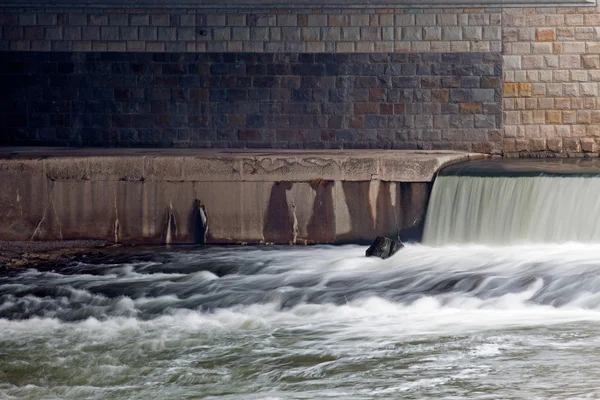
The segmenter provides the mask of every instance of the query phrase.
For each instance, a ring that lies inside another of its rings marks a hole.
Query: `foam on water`
[[[472,390],[498,394],[493,375],[501,371],[525,392],[537,393],[524,379],[520,364],[512,365],[514,372],[507,372],[502,360],[540,357],[547,367],[557,358],[575,368],[585,362],[589,386],[567,394],[594,393],[592,373],[600,373],[600,359],[591,358],[600,344],[600,244],[565,243],[558,245],[530,245],[498,247],[478,245],[434,247],[410,244],[390,260],[364,258],[364,246],[269,249],[213,249],[157,254],[158,262],[138,262],[132,259],[118,264],[76,263],[61,271],[47,272],[33,270],[0,278],[0,395],[31,398],[182,398],[193,393],[200,397],[239,398],[324,398],[421,397],[427,395],[441,398]],[[552,374],[539,374],[536,379],[550,379]],[[548,362],[545,349],[555,349]],[[562,374],[581,373],[563,368]]]

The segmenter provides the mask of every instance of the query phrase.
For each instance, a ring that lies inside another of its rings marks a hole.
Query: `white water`
[[[455,243],[482,243],[496,245],[535,243],[560,243],[570,241],[600,243],[600,178],[568,177],[485,177],[463,176],[441,176],[436,179],[430,201],[423,242],[428,245],[441,245]]]
[[[413,398],[597,398],[600,394],[600,245],[569,243],[558,245],[430,247],[410,244],[390,260],[365,259],[363,246],[269,249],[213,249],[108,258],[100,265],[77,263],[60,272],[28,271],[16,276],[0,278],[0,398],[145,399],[224,398],[230,399]]]

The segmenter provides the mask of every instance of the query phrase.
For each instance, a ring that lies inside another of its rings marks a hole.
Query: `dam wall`
[[[353,150],[335,151],[244,151],[163,149],[158,150],[29,148],[2,148],[0,152],[0,173],[3,189],[0,193],[0,239],[5,240],[58,240],[95,239],[127,244],[210,243],[267,243],[300,244],[325,243],[368,243],[378,235],[418,240],[421,234],[433,178],[440,168],[453,163],[483,157],[475,154],[449,151],[430,152]],[[200,208],[208,220],[205,224]]]

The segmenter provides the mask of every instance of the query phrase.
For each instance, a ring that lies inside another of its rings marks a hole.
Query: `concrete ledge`
[[[0,148],[0,180],[5,188],[0,193],[0,240],[44,240],[95,239],[126,243],[195,243],[205,241],[197,232],[197,202],[206,207],[209,223],[207,243],[330,243],[367,242],[377,235],[395,235],[399,232],[418,238],[433,178],[440,168],[457,162],[483,158],[484,155],[450,151],[425,152],[384,150],[294,151],[285,150],[247,151],[179,149],[72,149],[50,148]]]

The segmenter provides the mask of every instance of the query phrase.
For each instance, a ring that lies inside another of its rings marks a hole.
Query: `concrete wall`
[[[432,180],[438,169],[451,163],[472,159],[474,155],[453,152],[415,153],[398,151],[282,152],[265,153],[175,150],[147,151],[118,149],[114,150],[32,150],[11,148],[0,152],[0,172],[4,189],[0,191],[0,237],[4,240],[44,240],[99,239],[120,243],[203,243],[199,231],[198,201],[204,205],[208,219],[207,243],[368,243],[377,235],[395,237],[399,232],[403,240],[420,238]]]

